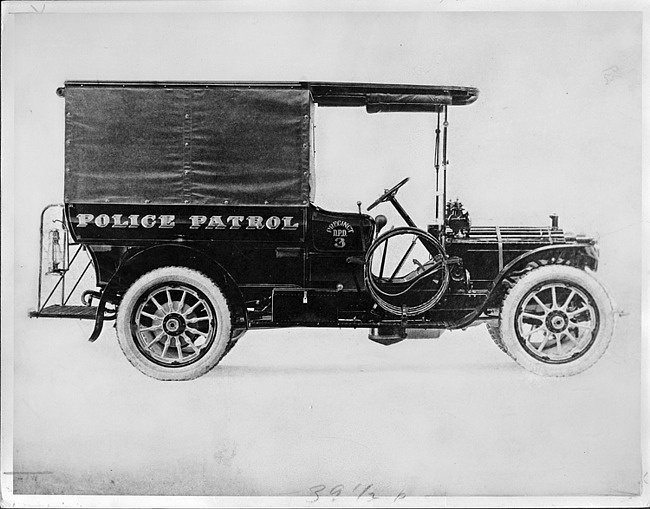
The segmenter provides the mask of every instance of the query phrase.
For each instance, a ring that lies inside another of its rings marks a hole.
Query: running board
[[[36,311],[30,311],[29,316],[33,318],[35,317],[46,318],[71,318],[95,320],[97,311],[97,306],[80,306],[58,305],[51,305]]]

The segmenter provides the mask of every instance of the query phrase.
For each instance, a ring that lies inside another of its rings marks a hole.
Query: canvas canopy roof
[[[359,83],[336,83],[314,82],[306,84],[311,91],[314,101],[321,106],[365,106],[370,113],[385,111],[437,111],[440,105],[465,105],[473,103],[478,98],[478,89],[469,87],[381,84]]]
[[[68,82],[58,92],[66,98],[66,145],[65,202],[70,203],[129,203],[216,205],[306,205],[310,199],[313,166],[310,136],[313,103],[323,106],[365,106],[368,112],[397,111],[439,111],[442,106],[469,104],[476,99],[478,91],[472,88],[454,87],[307,82],[299,83],[183,83]]]

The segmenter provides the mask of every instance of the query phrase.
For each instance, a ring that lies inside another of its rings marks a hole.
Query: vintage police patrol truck
[[[450,107],[472,104],[478,97],[477,89],[462,87],[310,82],[282,83],[184,83],[68,82],[56,91],[65,101],[65,203],[48,207],[43,214],[39,303],[32,316],[94,319],[91,342],[98,338],[105,320],[115,320],[118,341],[128,360],[144,374],[162,380],[189,380],[212,369],[247,330],[286,327],[368,327],[370,340],[387,345],[404,340],[413,329],[458,329],[485,322],[496,345],[527,370],[546,376],[571,376],[594,364],[605,352],[613,332],[614,316],[609,296],[593,275],[599,259],[594,239],[565,235],[554,215],[549,226],[474,226],[460,202],[446,200],[448,115]],[[385,215],[370,216],[361,211],[333,212],[313,204],[313,120],[315,107],[364,107],[369,112],[420,112],[430,115],[436,131],[432,153],[436,187],[430,191],[435,205],[430,224],[418,228],[396,196],[409,179],[403,178],[367,208],[392,205],[405,223],[388,226]]]

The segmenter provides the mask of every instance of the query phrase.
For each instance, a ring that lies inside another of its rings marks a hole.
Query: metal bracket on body
[[[501,231],[499,226],[495,226],[497,239],[498,249],[498,253],[499,271],[503,270],[504,264],[503,247],[503,243]]]

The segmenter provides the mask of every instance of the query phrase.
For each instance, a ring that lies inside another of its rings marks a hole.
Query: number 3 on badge
[[[335,237],[334,242],[335,247],[340,248],[342,248],[346,246],[345,239],[342,237]]]

